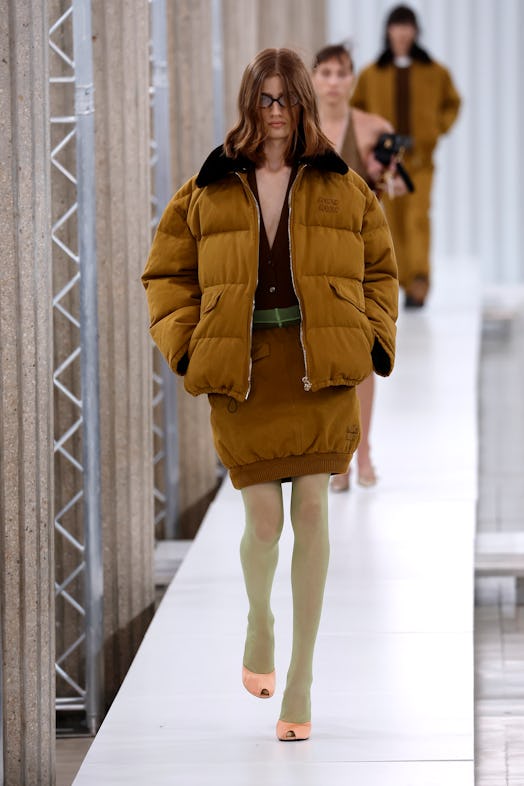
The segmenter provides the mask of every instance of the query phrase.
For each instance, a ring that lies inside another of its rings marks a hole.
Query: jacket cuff
[[[386,377],[390,375],[392,371],[393,365],[390,355],[387,352],[377,338],[375,339],[371,354],[374,368],[376,373],[381,376]]]
[[[187,370],[189,363],[189,357],[187,351],[180,359],[176,365],[176,373],[181,376],[184,376]]]

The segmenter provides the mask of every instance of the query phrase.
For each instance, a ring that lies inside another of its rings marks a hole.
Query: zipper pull
[[[304,376],[301,381],[302,381],[304,388],[305,391],[308,392],[312,389],[312,385],[310,381],[307,376]]]

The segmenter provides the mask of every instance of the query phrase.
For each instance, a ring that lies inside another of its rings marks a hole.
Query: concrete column
[[[259,49],[270,47],[288,47],[296,50],[309,68],[315,52],[326,43],[326,11],[325,0],[288,0],[284,3],[280,0],[258,0]]]
[[[47,4],[42,0],[0,0],[0,47],[2,54],[0,65],[0,236],[2,240],[2,263],[0,269],[0,565],[0,640],[2,644],[2,695],[5,786],[43,786],[54,783],[54,625],[52,492],[53,486],[52,461],[51,277],[50,224]]]
[[[168,36],[170,95],[173,192],[198,170],[213,147],[212,40],[210,0],[172,0],[168,5]],[[180,471],[179,495],[180,529],[182,537],[193,537],[216,486],[216,460],[209,421],[209,405],[206,396],[194,398],[187,394],[179,381],[178,402],[178,416]]]
[[[253,58],[259,50],[258,41],[258,0],[223,0],[223,41],[224,63],[224,83],[225,125],[227,130],[234,125],[238,117],[237,100],[241,77],[246,66]]]
[[[93,0],[92,17],[95,75],[96,168],[97,190],[97,252],[99,276],[100,385],[101,405],[102,499],[104,559],[104,606],[106,698],[111,700],[123,679],[153,613],[154,595],[153,564],[152,369],[146,304],[140,279],[150,244],[149,87],[149,10],[147,0],[134,2]]]

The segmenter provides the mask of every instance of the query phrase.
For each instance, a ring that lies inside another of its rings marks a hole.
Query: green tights
[[[279,719],[302,724],[311,719],[310,695],[313,654],[321,613],[329,556],[328,513],[327,497],[329,474],[299,476],[293,480],[290,512],[294,538],[291,572],[293,603],[293,642],[291,660]],[[268,673],[274,670],[274,619],[270,604],[271,589],[278,560],[279,541],[284,519],[281,482],[272,482],[245,487],[242,492],[246,515],[246,524],[240,547],[241,560],[249,603],[248,627],[243,663],[249,670],[258,673]]]

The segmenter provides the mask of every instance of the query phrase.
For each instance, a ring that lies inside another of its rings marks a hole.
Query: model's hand
[[[383,180],[386,170],[383,164],[376,159],[371,150],[366,159],[365,164],[367,173],[372,182],[379,184]]]
[[[388,167],[382,167],[383,172],[381,179],[377,182],[376,187],[378,191],[387,193],[388,197],[391,199],[402,196],[409,192],[403,179],[398,173],[396,168],[398,159],[394,157]]]
[[[390,197],[392,198],[402,196],[408,193],[407,187],[403,179],[396,173],[391,179],[390,184],[388,191]]]

